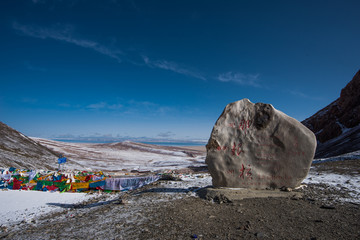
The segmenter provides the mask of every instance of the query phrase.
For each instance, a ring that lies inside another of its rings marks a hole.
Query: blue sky
[[[360,1],[196,1],[192,0],[170,1],[106,0],[100,1],[66,0],[2,0],[0,4],[0,121],[30,136],[51,138],[64,136],[135,137],[189,139],[208,139],[214,123],[227,104],[247,97],[253,102],[271,103],[276,108],[300,121],[308,117],[338,98],[341,90],[360,68],[360,14]]]

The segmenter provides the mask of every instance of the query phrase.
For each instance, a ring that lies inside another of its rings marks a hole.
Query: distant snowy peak
[[[355,151],[360,149],[360,71],[358,71],[350,82],[342,90],[339,98],[312,116],[303,121],[302,123],[315,133],[318,141],[318,145],[316,153],[316,157],[328,157],[350,152]]]
[[[0,123],[0,167],[32,168],[30,169],[43,168],[54,169],[56,166],[56,155],[52,151],[45,147],[39,144],[28,137],[12,128],[1,122]]]

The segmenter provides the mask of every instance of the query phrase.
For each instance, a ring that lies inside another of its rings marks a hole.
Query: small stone
[[[1,226],[0,228],[0,232],[8,232],[8,227],[4,226]]]
[[[262,234],[264,233],[259,232],[255,233],[255,236],[258,238],[262,238],[266,235]]]
[[[319,208],[326,209],[335,209],[335,207],[331,205],[323,205]]]
[[[292,188],[286,187],[284,186],[279,190],[287,192],[291,192],[292,190]]]
[[[251,229],[251,225],[250,221],[246,221],[246,225],[244,226],[244,230],[250,230]]]
[[[118,199],[118,200],[114,202],[114,204],[119,205],[123,205],[128,203],[128,201],[124,199]]]

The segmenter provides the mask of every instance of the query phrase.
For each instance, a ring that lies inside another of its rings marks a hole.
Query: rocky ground
[[[301,189],[295,190],[303,193],[303,197],[294,197],[278,198],[257,198],[225,203],[216,203],[199,198],[196,193],[200,188],[206,186],[212,179],[205,173],[190,176],[183,181],[161,181],[132,192],[111,194],[102,194],[88,202],[77,205],[62,205],[62,211],[47,215],[28,223],[24,222],[16,226],[1,229],[0,238],[7,239],[154,239],[303,239],[360,239],[360,208],[358,196],[347,189],[323,183],[311,183]],[[315,165],[311,168],[312,175],[334,173],[352,176],[356,184],[360,184],[359,179],[360,160],[349,160],[347,161],[328,162]]]

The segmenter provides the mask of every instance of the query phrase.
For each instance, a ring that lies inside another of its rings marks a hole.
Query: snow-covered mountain
[[[302,122],[306,126],[315,133],[318,143],[315,158],[323,157],[329,157],[360,150],[360,71],[358,71],[350,82],[341,91],[340,97],[330,104]]]
[[[88,170],[119,171],[123,170],[127,171],[136,170],[153,170],[176,169],[205,166],[205,147],[170,147],[136,143],[127,141],[123,142],[102,144],[70,143],[49,140],[37,138],[30,138],[15,130],[0,121],[0,167],[10,167],[30,169],[58,169],[57,159],[59,154],[63,154],[68,158],[66,164],[62,167],[66,169]]]
[[[33,169],[55,169],[57,165],[57,156],[54,152],[32,140],[21,133],[1,122],[0,123],[0,167],[11,167]]]
[[[111,171],[129,171],[133,170],[148,171],[159,171],[167,169],[179,169],[205,166],[205,147],[177,147],[161,146],[124,141],[125,142],[94,144],[96,143],[70,143],[38,138],[31,138],[36,142],[47,147],[55,152],[62,154],[69,159],[62,169],[94,170]]]

